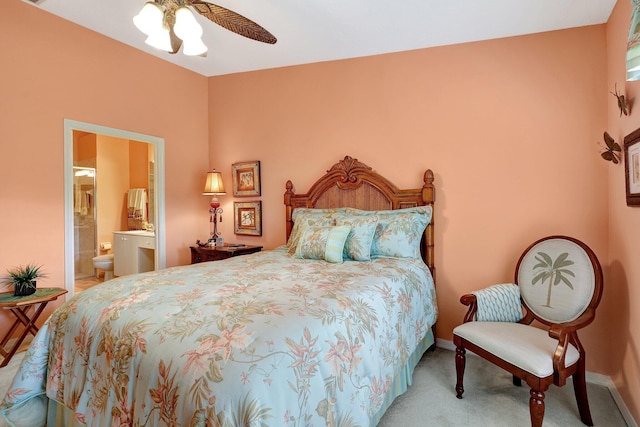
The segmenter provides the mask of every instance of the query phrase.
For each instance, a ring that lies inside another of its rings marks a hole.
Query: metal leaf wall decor
[[[620,110],[620,118],[623,114],[627,117],[630,113],[630,109],[631,110],[629,103],[624,94],[620,94],[617,90],[617,83],[615,86],[615,91],[610,93],[617,98],[618,107]]]
[[[621,147],[605,130],[604,135],[604,139],[606,146],[604,151],[600,153],[603,159],[613,162],[614,164],[618,164],[620,161],[620,157]]]

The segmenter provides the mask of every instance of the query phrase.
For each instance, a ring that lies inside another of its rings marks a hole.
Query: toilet
[[[113,279],[113,274],[114,254],[104,254],[106,255],[101,255],[93,258],[93,262],[94,268],[104,270],[105,273],[104,278],[105,281]]]

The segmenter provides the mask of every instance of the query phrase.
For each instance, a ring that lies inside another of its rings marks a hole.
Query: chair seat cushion
[[[508,362],[540,378],[544,378],[553,374],[553,355],[558,345],[558,341],[550,337],[547,331],[527,325],[518,323],[492,322],[480,322],[475,321],[462,324],[453,330],[454,334]],[[569,367],[579,361],[579,351],[570,343],[565,358],[565,366]]]

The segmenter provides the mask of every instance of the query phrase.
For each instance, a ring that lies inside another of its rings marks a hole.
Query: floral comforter
[[[118,278],[78,294],[56,310],[36,336],[0,409],[10,419],[13,412],[45,392],[47,397],[70,409],[76,423],[99,426],[370,426],[392,386],[393,379],[437,319],[435,291],[428,268],[418,259],[377,259],[370,262],[346,261],[342,264],[292,258],[281,248],[246,256]]]

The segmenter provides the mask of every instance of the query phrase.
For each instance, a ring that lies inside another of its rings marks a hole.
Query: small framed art
[[[234,196],[238,197],[261,196],[260,173],[260,161],[250,161],[248,162],[240,162],[232,164],[233,192]]]
[[[625,172],[626,194],[626,200],[627,206],[640,206],[640,128],[625,137],[624,142],[624,156]]]
[[[234,202],[234,233],[240,235],[246,235],[261,236],[262,234],[261,219],[261,201],[254,201],[252,202]]]

